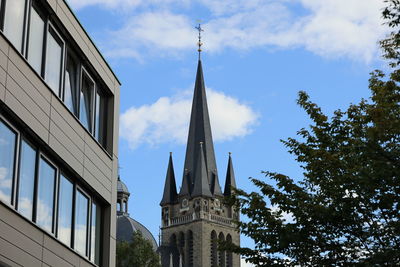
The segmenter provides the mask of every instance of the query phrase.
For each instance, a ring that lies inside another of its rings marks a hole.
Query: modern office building
[[[118,154],[119,81],[101,55],[64,0],[0,0],[0,266],[115,266],[115,261]]]

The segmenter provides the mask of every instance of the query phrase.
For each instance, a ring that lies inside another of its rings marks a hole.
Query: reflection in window
[[[14,172],[15,150],[17,134],[14,132],[1,121],[0,122],[0,199],[10,204],[11,204],[12,184],[13,182]]]
[[[91,132],[92,132],[92,125],[91,121],[92,115],[92,107],[94,87],[94,82],[88,77],[89,76],[85,74],[83,75],[82,76],[82,84],[80,100],[80,120],[84,126],[85,127]]]
[[[35,170],[36,162],[36,150],[32,148],[29,144],[22,140],[21,144],[20,165],[19,175],[18,204],[18,209],[20,213],[29,219],[32,219],[33,204],[34,192]]]
[[[70,246],[71,245],[72,219],[72,215],[73,193],[73,184],[61,174],[60,179],[59,200],[58,223],[58,237],[61,241]]]
[[[36,71],[37,73],[41,74],[42,63],[43,49],[44,27],[45,23],[43,20],[34,8],[31,9],[30,22],[28,52],[28,61]]]
[[[96,100],[95,119],[95,137],[98,142],[102,144],[104,143],[104,131],[105,111],[104,113],[105,107],[105,99],[97,89],[96,96]]]
[[[78,77],[77,72],[78,68],[76,63],[74,59],[73,59],[71,55],[68,55],[65,76],[65,89],[64,102],[67,107],[72,113],[77,114],[77,79]]]
[[[89,199],[77,189],[76,193],[75,214],[75,249],[80,253],[87,256],[87,245],[88,223],[88,209]]]
[[[26,0],[10,0],[12,1],[7,1],[5,10],[4,29],[4,33],[15,47],[21,52],[22,47],[23,35],[24,21],[25,5]]]
[[[63,46],[61,41],[56,35],[56,34],[52,28],[49,28],[49,32],[47,40],[46,70],[45,79],[49,85],[52,90],[58,95],[59,95],[61,76],[62,62]]]
[[[56,169],[50,165],[47,161],[42,158],[40,160],[39,174],[38,189],[37,198],[36,223],[47,231],[52,232],[53,211],[54,195],[54,187],[55,183]]]
[[[100,264],[100,235],[101,225],[100,227],[101,219],[101,212],[100,208],[97,204],[93,203],[92,205],[91,232],[91,261],[98,265]]]

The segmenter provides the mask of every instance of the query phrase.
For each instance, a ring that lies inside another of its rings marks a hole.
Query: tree
[[[387,75],[380,71],[373,72],[369,81],[370,99],[351,105],[345,111],[337,110],[332,117],[328,118],[315,103],[311,102],[306,92],[299,92],[298,103],[306,112],[313,123],[308,128],[298,131],[298,137],[282,141],[304,170],[302,180],[297,182],[283,174],[272,172],[263,172],[272,182],[250,178],[259,191],[249,193],[238,189],[233,197],[229,199],[230,203],[240,207],[242,213],[248,217],[249,221],[237,222],[240,231],[255,241],[255,249],[243,248],[233,245],[224,244],[223,248],[241,254],[250,262],[259,266],[389,266],[400,265],[400,93],[400,73],[396,68],[400,63],[400,31],[394,31],[389,37],[381,42],[386,57],[391,61],[392,73]],[[400,0],[390,0],[383,14],[391,28],[400,25]]]
[[[140,231],[135,231],[132,236],[132,242],[128,242],[124,241],[117,243],[116,254],[116,267],[157,267],[161,266],[159,256],[153,249],[153,247],[150,241],[145,239]]]

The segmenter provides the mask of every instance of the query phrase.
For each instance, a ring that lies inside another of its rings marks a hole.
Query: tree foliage
[[[116,254],[116,267],[160,267],[160,261],[159,256],[153,249],[152,243],[148,240],[143,237],[141,231],[135,231],[132,236],[132,242],[128,242],[124,241],[117,243]]]
[[[345,111],[337,110],[330,118],[322,112],[320,107],[311,101],[305,92],[299,92],[298,103],[306,112],[312,121],[311,125],[298,131],[298,137],[282,141],[304,170],[302,179],[298,182],[283,174],[272,172],[263,172],[272,182],[250,178],[259,191],[248,193],[242,190],[236,190],[235,196],[229,200],[240,208],[242,213],[248,217],[249,221],[237,222],[240,231],[255,241],[255,249],[244,248],[225,244],[225,248],[241,254],[250,262],[259,266],[400,266],[400,106],[400,75],[396,68],[400,62],[400,31],[393,31],[389,37],[381,42],[386,57],[391,61],[392,73],[387,75],[380,71],[373,72],[369,80],[370,98],[349,106]],[[390,0],[382,15],[388,20],[388,25],[396,30],[400,22],[400,0]]]

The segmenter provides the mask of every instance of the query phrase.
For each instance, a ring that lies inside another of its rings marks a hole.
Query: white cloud
[[[280,218],[286,222],[287,223],[292,223],[294,222],[294,218],[292,213],[289,213],[281,210],[279,206],[275,205],[272,206],[268,208],[272,209],[271,210],[273,214],[274,212],[277,216],[278,213],[280,213]]]
[[[96,5],[102,6],[108,8],[120,8],[122,7],[127,8],[132,7],[136,7],[143,1],[139,0],[67,0],[67,1],[73,8],[77,9],[81,9],[85,7]]]
[[[241,262],[240,266],[243,267],[254,267],[256,266],[252,264],[245,261],[245,259],[241,258]]]
[[[247,50],[261,47],[287,49],[300,47],[319,55],[326,57],[345,57],[367,62],[377,57],[379,51],[377,41],[385,35],[385,26],[382,26],[381,11],[384,4],[382,0],[283,0],[279,1],[265,0],[228,0],[224,1],[204,0],[191,1],[185,0],[150,0],[146,1],[138,0],[74,0],[76,8],[97,4],[125,10],[130,7],[141,7],[133,10],[131,16],[126,16],[126,20],[123,26],[105,35],[104,48],[107,54],[114,57],[133,57],[139,59],[149,56],[180,55],[182,51],[194,50],[196,45],[195,38],[196,34],[193,28],[196,18],[190,17],[192,9],[200,5],[208,11],[209,20],[204,23],[204,49],[211,52],[216,52],[228,48],[240,50]]]
[[[170,142],[182,144],[186,142],[190,117],[190,113],[192,98],[190,91],[183,91],[171,97],[162,97],[152,104],[138,107],[132,107],[123,113],[120,118],[121,126],[120,133],[129,143],[132,149],[143,143],[154,145],[162,143]],[[221,141],[230,140],[237,137],[242,137],[250,133],[257,120],[257,114],[248,106],[240,102],[235,98],[213,90],[208,89],[208,102],[211,125],[213,132],[213,137],[215,141]]]

